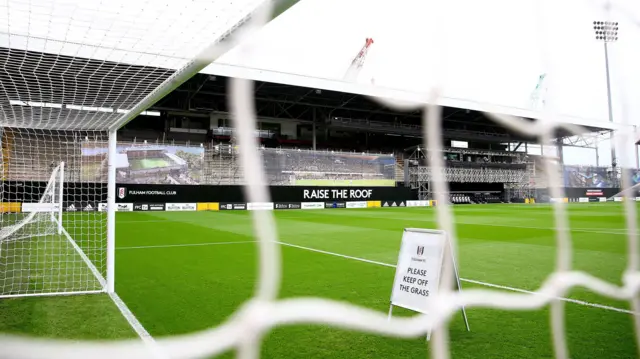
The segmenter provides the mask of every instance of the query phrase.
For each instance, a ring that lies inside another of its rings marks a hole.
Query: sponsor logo
[[[2,213],[8,213],[7,210],[13,210],[17,212],[21,211],[26,213],[35,212],[58,212],[60,208],[61,204],[57,203],[22,203],[21,208],[19,203],[15,203],[11,202],[11,203],[6,202],[2,204],[7,207],[5,207]]]
[[[119,187],[118,190],[118,198],[122,199],[126,197],[126,188],[124,187]]]
[[[347,208],[347,203],[345,202],[328,202],[325,204],[325,208]]]
[[[347,202],[346,204],[346,208],[367,208],[367,202],[361,201],[357,201],[359,202]]]
[[[406,201],[406,206],[409,207],[428,207],[429,205],[429,201],[427,200],[410,200]]]
[[[424,253],[424,246],[418,246],[416,252],[418,256],[422,256]]]
[[[274,208],[274,203],[270,202],[266,203],[248,203],[247,206],[247,210],[273,210]]]
[[[325,207],[324,202],[305,202],[301,203],[301,209],[321,209]]]
[[[133,203],[117,203],[116,206],[116,211],[129,212],[133,211]]]
[[[166,203],[164,207],[166,211],[196,211],[197,209],[197,204],[195,203]]]
[[[247,205],[244,203],[220,203],[219,208],[219,210],[245,210],[247,209]]]
[[[91,204],[87,204],[83,209],[83,211],[95,211],[95,209]]]
[[[77,210],[77,209],[75,205],[74,204],[70,204],[67,208],[67,211],[72,212],[78,211]]]
[[[376,208],[381,207],[381,201],[367,201],[367,207],[370,208]]]
[[[275,209],[301,209],[301,203],[275,203],[274,206]]]
[[[603,196],[603,191],[598,189],[594,189],[596,190],[586,190],[586,196],[596,196],[598,197]]]
[[[405,207],[405,205],[404,201],[401,201],[398,206],[401,207]]]
[[[165,209],[165,204],[157,204],[138,203],[134,204],[133,209],[135,211],[164,211]]]
[[[389,207],[389,203],[385,201],[382,206],[383,207]]]
[[[107,209],[107,203],[99,203],[98,206],[98,211],[106,211]]]
[[[550,203],[569,203],[568,198],[564,197],[565,198],[550,198]]]
[[[148,204],[134,204],[133,210],[136,211],[148,211],[149,209],[149,208]]]

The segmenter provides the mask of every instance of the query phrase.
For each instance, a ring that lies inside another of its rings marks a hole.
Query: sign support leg
[[[451,246],[451,242],[449,241],[450,250],[452,254],[451,258],[456,279],[458,292],[459,290],[460,294],[462,290],[461,286],[460,277],[458,273],[457,265],[453,254],[453,249]],[[465,308],[466,307],[462,306],[461,310],[467,331],[470,331],[470,328]]]

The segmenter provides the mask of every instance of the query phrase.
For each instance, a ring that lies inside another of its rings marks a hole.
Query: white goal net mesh
[[[89,135],[93,136],[97,133],[8,128],[4,127],[0,135],[2,146],[1,164],[2,184],[0,199],[2,206],[0,213],[0,297],[7,296],[51,295],[85,292],[100,292],[105,290],[104,282],[106,258],[106,214],[100,211],[100,203],[106,202],[106,171],[105,154],[90,157],[81,155],[81,146],[88,142]]]
[[[134,106],[139,106],[145,96],[153,93],[161,82],[181,72],[176,69],[198,62],[207,63],[214,59],[217,50],[189,61],[196,53],[221,37],[262,1],[241,1],[235,4],[221,1],[196,1],[183,9],[182,1],[157,11],[175,13],[169,22],[158,24],[141,13],[160,7],[153,1],[83,1],[64,8],[56,1],[42,1],[49,6],[31,6],[32,2],[7,0],[3,3],[1,23],[21,24],[24,28],[7,28],[3,35],[4,61],[17,68],[19,74],[2,81],[4,92],[0,93],[2,124],[8,127],[80,129],[104,129]],[[407,338],[422,337],[430,330],[434,330],[429,347],[434,358],[442,359],[450,356],[446,322],[462,307],[483,307],[510,310],[529,310],[551,305],[551,327],[555,357],[562,359],[569,358],[566,339],[564,303],[558,300],[574,287],[582,287],[604,296],[629,301],[634,312],[640,310],[638,295],[640,284],[635,203],[624,201],[628,244],[628,266],[620,286],[601,280],[590,274],[571,270],[572,247],[565,204],[558,202],[554,204],[557,247],[556,263],[549,278],[532,294],[509,293],[477,289],[455,292],[451,262],[445,265],[443,288],[430,304],[430,315],[387,319],[388,314],[321,298],[304,298],[278,299],[281,280],[281,259],[274,220],[270,211],[253,211],[252,217],[259,248],[259,277],[255,296],[222,325],[194,334],[160,339],[156,343],[160,353],[171,358],[206,358],[235,348],[240,358],[259,358],[261,340],[271,328],[283,325],[306,323],[321,324],[382,335]],[[0,336],[0,357],[41,358],[134,358],[153,357],[159,353],[136,340],[120,342],[71,342]],[[252,82],[237,79],[232,81],[229,95],[242,168],[245,182],[249,202],[269,202],[266,176],[260,165],[262,160],[254,134],[256,123]],[[425,147],[432,151],[442,150],[441,109],[435,105],[441,98],[441,88],[435,86],[425,97],[425,104],[402,104],[382,99],[377,99],[391,108],[405,110],[423,110]],[[555,128],[561,127],[574,132],[576,128],[557,121],[552,110],[545,110],[534,123],[518,118],[486,113],[495,121],[516,131],[537,135],[542,143],[549,143]],[[434,171],[434,192],[440,205],[436,207],[438,227],[448,232],[455,246],[456,239],[455,222],[450,207],[446,205],[447,185],[443,174],[444,160],[435,155],[430,164]],[[562,197],[559,174],[547,166],[552,197]],[[42,57],[28,52],[34,44],[58,55],[51,64],[42,64]],[[552,109],[554,70],[550,67],[547,72],[549,80],[546,107]],[[23,36],[25,28],[42,24],[41,37]],[[139,12],[126,19],[119,18],[120,9],[128,7],[138,8]],[[57,91],[56,82],[75,87],[74,91]],[[82,232],[99,233],[102,227],[80,227]],[[64,19],[63,32],[56,33],[52,25]],[[630,142],[631,133],[622,132],[619,141]],[[634,316],[636,335],[640,335],[640,318]],[[83,46],[92,37],[101,46]],[[108,61],[133,64],[121,68]],[[126,48],[136,48],[134,55],[125,55]],[[86,62],[85,58],[100,59],[98,63]],[[432,16],[441,16],[435,4]],[[256,25],[266,17],[255,16]],[[104,223],[96,213],[95,223]],[[433,48],[431,53],[438,54],[441,49]],[[166,48],[154,48],[162,42]],[[41,135],[32,135],[30,142]]]

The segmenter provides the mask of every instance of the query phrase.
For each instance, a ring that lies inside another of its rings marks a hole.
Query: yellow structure
[[[367,201],[367,207],[370,208],[380,208],[381,206],[381,201]]]
[[[21,211],[21,203],[17,202],[0,202],[0,213],[20,213]]]
[[[197,211],[218,211],[219,209],[219,203],[217,202],[207,202],[205,203],[197,203]]]

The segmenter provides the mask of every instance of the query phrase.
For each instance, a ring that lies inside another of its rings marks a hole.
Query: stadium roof
[[[187,3],[175,0],[86,0],[74,3],[55,0],[11,0],[2,14],[7,26],[0,39],[5,66],[0,76],[5,87],[0,96],[1,115],[10,125],[49,128],[104,129],[156,88],[158,84],[191,59],[206,45],[219,38],[262,1],[256,0],[229,2],[195,0]],[[413,78],[427,87],[436,65],[426,61],[435,57],[427,49],[433,49],[434,37],[420,37],[420,46],[387,29],[426,26],[424,1],[412,0],[400,7],[393,2],[374,2],[363,0],[304,0],[261,29],[254,38],[245,42],[201,72],[218,76],[247,78],[259,81],[257,93],[275,106],[286,104],[287,112],[300,111],[292,117],[304,117],[310,108],[321,108],[354,120],[362,119],[362,113],[374,111],[367,118],[398,119],[405,123],[414,123],[419,114],[390,111],[365,99],[372,96],[424,104],[425,88],[392,80]],[[524,104],[542,66],[518,67],[513,64],[531,63],[523,60],[539,56],[536,46],[518,46],[510,37],[523,35],[525,44],[534,40],[528,28],[536,25],[531,16],[522,19],[515,15],[528,14],[534,1],[513,5],[509,0],[498,0],[495,5],[501,10],[478,8],[485,17],[475,33],[451,33],[453,48],[462,49],[494,30],[490,25],[497,16],[499,27],[510,26],[509,32],[499,34],[509,38],[508,51],[495,56],[498,49],[481,38],[482,46],[468,56],[455,56],[448,59],[455,66],[447,71],[457,76],[438,103],[448,108],[445,117],[452,130],[496,132],[496,127],[475,111],[484,111],[533,118],[538,115],[515,102],[484,96],[491,89],[500,89],[501,93],[516,93]],[[590,88],[589,96],[562,96],[582,105],[597,104],[593,112],[561,115],[561,121],[584,125],[593,130],[621,128],[620,124],[603,121],[600,76],[590,76],[591,87],[569,76],[578,89]],[[373,49],[363,76],[376,79],[376,85],[343,82],[340,77],[366,35],[376,38],[377,55]],[[590,36],[575,43],[569,54],[566,49],[555,57],[570,59],[555,68],[561,73],[576,74],[570,70],[585,61],[571,62],[573,49],[592,41]],[[223,87],[208,82],[190,101],[215,101]],[[179,107],[171,102],[180,92],[192,95],[191,86],[205,82],[200,74],[157,106]],[[488,71],[474,65],[486,57],[498,63]],[[389,62],[412,71],[401,73],[386,70],[380,65]],[[505,81],[512,77],[531,78],[531,84],[515,85]],[[572,17],[583,19],[603,15],[597,12],[582,12],[578,15]],[[578,0],[572,0],[571,4],[556,10],[574,10]],[[305,95],[315,89],[322,89],[322,96]],[[452,21],[473,21],[469,18],[456,16]],[[633,61],[635,53],[621,53]],[[477,78],[464,76],[478,73],[484,75]],[[596,60],[589,68],[600,65]],[[457,6],[453,0],[447,6]],[[624,41],[634,41],[634,35]]]
[[[255,105],[258,117],[264,118],[289,119],[312,123],[315,115],[316,123],[327,124],[330,128],[357,131],[364,131],[413,136],[422,136],[422,115],[420,110],[406,112],[390,109],[364,95],[270,82],[258,81],[254,84]],[[200,74],[191,79],[154,105],[151,110],[164,111],[174,115],[195,116],[203,116],[213,112],[228,113],[228,88],[229,78]],[[471,106],[466,107],[443,107],[443,118],[444,134],[447,139],[497,142],[538,140],[534,138],[527,138],[499,125]],[[585,130],[591,132],[602,130],[599,126],[587,126]],[[567,132],[558,132],[556,136],[568,136]]]
[[[637,65],[640,61],[640,8],[634,0],[612,0],[609,11],[601,1],[569,0],[547,4],[536,0],[513,1],[509,0],[480,1],[456,0],[432,3],[419,0],[407,0],[403,2],[359,0],[304,0],[263,28],[259,33],[205,69],[205,73],[343,92],[390,98],[405,101],[423,102],[432,87],[439,82],[444,85],[440,104],[444,106],[536,118],[538,114],[529,110],[531,95],[541,74],[547,74],[548,90],[547,102],[559,115],[557,120],[605,129],[619,127],[624,115],[635,125],[640,115],[640,106],[631,100],[635,94],[640,93],[640,71]],[[614,124],[609,123],[608,116],[605,65],[602,43],[594,39],[593,20],[612,19],[620,23],[620,35],[617,43],[609,45],[609,57],[612,72]],[[375,39],[356,84],[342,81],[348,65],[368,37]]]

